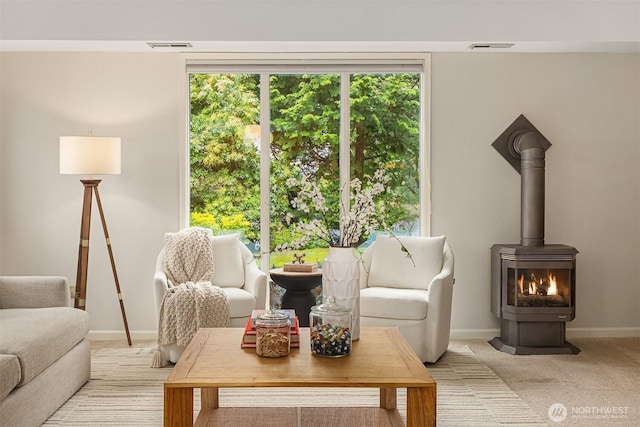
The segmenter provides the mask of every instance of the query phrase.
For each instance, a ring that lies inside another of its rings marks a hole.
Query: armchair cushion
[[[430,237],[400,236],[396,239],[395,237],[386,235],[378,235],[374,244],[376,250],[373,250],[367,287],[379,287],[413,289],[421,289],[426,290],[432,278],[442,271],[443,250],[446,236]],[[411,259],[403,252],[398,238],[411,254]]]
[[[391,319],[418,320],[426,319],[427,315],[428,305],[427,292],[423,290],[413,289],[403,289],[376,287],[361,289],[360,296],[360,316],[369,317]]]
[[[251,316],[252,311],[257,307],[257,297],[241,288],[227,287],[222,289],[230,302],[229,307],[229,312],[230,318],[238,318],[243,317],[245,318]]]
[[[213,258],[215,266],[215,273],[212,282],[213,285],[225,288],[242,288],[245,282],[243,258],[240,251],[239,240],[239,234],[212,236]],[[231,317],[234,317],[232,313]]]

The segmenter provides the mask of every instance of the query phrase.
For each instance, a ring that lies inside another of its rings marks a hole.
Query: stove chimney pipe
[[[544,246],[545,186],[545,152],[552,144],[522,114],[491,144],[509,163],[521,176],[521,246]]]
[[[545,147],[543,143],[535,132],[530,131],[515,136],[513,140],[513,148],[520,156],[521,190],[521,246],[544,246],[545,186]]]

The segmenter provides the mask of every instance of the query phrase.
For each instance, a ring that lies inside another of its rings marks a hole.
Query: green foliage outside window
[[[191,74],[190,87],[191,106],[190,117],[190,164],[191,224],[222,229],[243,229],[245,239],[256,243],[259,239],[260,203],[260,150],[250,132],[250,125],[260,125],[259,75],[242,74]],[[306,214],[292,210],[290,202],[295,195],[286,185],[287,179],[305,174],[316,181],[332,206],[337,206],[330,221],[338,225],[337,207],[339,203],[338,153],[340,126],[340,76],[336,74],[271,75],[269,79],[271,119],[270,185],[271,211],[271,248],[262,248],[263,252],[295,238],[285,221],[286,213],[302,218]],[[408,232],[417,230],[419,191],[420,80],[418,74],[352,74],[350,91],[351,177],[361,178],[382,168],[391,179],[389,190],[383,197],[387,211],[387,221],[395,231]]]
[[[190,225],[194,227],[210,228],[215,234],[222,234],[226,231],[234,231],[243,230],[243,236],[245,232],[250,229],[251,223],[245,218],[243,214],[237,214],[230,216],[222,216],[218,218],[210,213],[191,212]]]

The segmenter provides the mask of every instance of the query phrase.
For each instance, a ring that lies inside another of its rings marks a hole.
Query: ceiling
[[[0,0],[0,51],[7,51],[190,52],[357,52],[384,51],[481,52],[640,52],[640,0],[563,0],[547,1],[525,0],[161,0]],[[472,43],[513,43],[511,48],[469,48]],[[189,43],[191,47],[149,47],[148,42],[170,42]]]

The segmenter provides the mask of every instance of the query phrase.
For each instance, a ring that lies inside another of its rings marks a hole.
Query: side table
[[[271,279],[279,286],[286,290],[282,298],[281,308],[295,309],[298,318],[300,327],[308,327],[310,310],[312,306],[316,305],[316,298],[311,291],[322,284],[322,270],[318,269],[312,272],[296,272],[284,271],[283,268],[277,268],[269,271]]]

